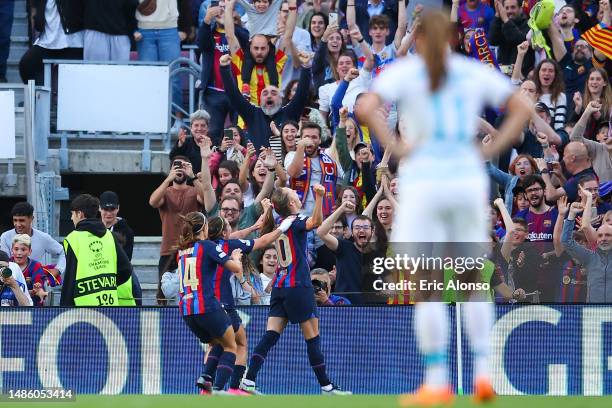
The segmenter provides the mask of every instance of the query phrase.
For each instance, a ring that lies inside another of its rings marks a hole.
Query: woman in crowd
[[[221,247],[208,239],[208,226],[206,218],[201,212],[191,212],[185,216],[178,242],[178,256],[179,292],[180,296],[179,309],[184,321],[193,333],[202,343],[207,344],[212,348],[221,349],[214,378],[214,386],[212,382],[212,375],[209,379],[203,375],[197,380],[197,385],[203,393],[223,392],[224,387],[232,375],[236,359],[237,347],[232,322],[230,318],[215,295],[213,279],[219,268],[226,269],[232,273],[242,274],[241,252],[238,248],[229,255],[223,251]]]
[[[348,147],[348,140],[345,127],[349,119],[347,107],[340,108],[340,120],[334,141],[340,164],[343,170],[343,178],[345,184],[354,186],[359,193],[358,199],[365,208],[376,193],[375,181],[376,175],[376,171],[373,166],[374,156],[371,146],[361,142],[356,143],[352,149],[353,155],[351,157],[351,152]],[[356,135],[357,131],[355,127],[353,140],[357,139]]]
[[[262,283],[263,293],[261,300],[261,304],[266,305],[270,305],[270,296],[272,289],[272,283],[278,267],[278,258],[276,248],[273,244],[264,249],[259,260],[258,265],[261,272],[259,276]]]
[[[282,186],[286,185],[287,179],[287,174],[283,166],[276,160],[276,156],[271,148],[263,148],[259,155],[255,160],[255,147],[249,142],[247,149],[247,154],[246,159],[243,163],[240,170],[239,181],[241,188],[244,194],[243,198],[245,207],[250,205],[260,192],[262,188],[268,172],[274,170],[278,179],[278,184]]]
[[[344,120],[344,133],[349,154],[351,160],[355,160],[355,154],[354,150],[360,140],[359,131],[359,126],[354,117],[348,116]],[[341,125],[336,131],[336,136],[333,140],[331,146],[325,151],[336,163],[341,164],[338,168],[340,177],[343,178],[345,173],[340,157],[338,150],[338,135]],[[341,122],[342,124],[342,117]]]
[[[582,95],[577,91],[574,96],[574,102],[575,108],[571,119],[575,121],[578,120],[585,110],[584,108],[592,101],[599,103],[600,109],[592,114],[590,119],[587,123],[583,137],[590,139],[594,139],[598,128],[598,124],[604,121],[608,121],[612,119],[612,91],[606,71],[600,68],[593,68],[590,72],[586,83],[584,92]]]
[[[281,125],[280,130],[273,121],[270,123],[272,134],[270,141],[270,146],[274,152],[278,161],[284,164],[284,160],[287,153],[296,150],[299,132],[299,127],[298,123],[292,120],[287,120]]]
[[[349,211],[348,206],[344,213],[346,220],[349,232],[351,231],[350,227],[353,221],[357,216],[363,212],[362,202],[359,199],[359,192],[355,187],[351,186],[345,186],[338,189],[337,194],[336,205],[336,209],[346,201],[352,202],[354,206]]]
[[[321,39],[321,44],[314,56],[312,68],[313,82],[316,89],[327,83],[334,82],[337,73],[334,72],[339,56],[346,51],[346,44],[342,36],[338,30],[338,24],[330,24],[326,29]]]
[[[520,154],[512,161],[509,167],[509,174],[501,170],[488,161],[485,164],[488,173],[492,180],[496,182],[500,187],[504,189],[504,201],[510,214],[514,214],[515,212],[513,207],[514,201],[514,195],[513,190],[521,180],[530,175],[535,174],[537,167],[535,160],[530,155],[524,154]]]
[[[215,173],[211,172],[212,176],[212,184],[216,191],[218,197],[220,197],[221,189],[231,180],[237,180],[239,177],[240,170],[237,163],[231,160],[225,160],[220,163]]]
[[[536,85],[538,95],[539,95],[538,101],[545,103],[548,107],[551,113],[553,123],[550,125],[556,130],[563,129],[566,119],[567,98],[564,92],[565,86],[560,65],[555,61],[551,59],[545,59],[538,64],[535,69],[533,78]]]
[[[398,209],[398,204],[393,195],[389,189],[389,181],[386,175],[382,177],[380,185],[377,192],[363,212],[363,215],[365,215],[372,219],[374,224],[376,234],[374,238],[378,241],[381,232],[384,233],[385,239],[390,241],[394,218],[394,213],[397,207]]]
[[[211,156],[209,160],[209,167],[213,175],[216,171],[217,167],[222,161],[229,160],[236,162],[239,166],[243,163],[246,152],[246,148],[243,144],[244,137],[240,128],[234,126],[228,129],[231,129],[233,134],[232,139],[224,136],[216,151]]]
[[[321,40],[329,22],[328,17],[325,13],[321,12],[315,12],[311,17],[308,30],[310,34],[311,38],[311,49],[315,52],[321,44]]]
[[[243,268],[244,272],[242,280],[248,282],[248,287],[241,283],[241,280],[234,275],[230,276],[230,283],[234,300],[237,305],[260,305],[263,297],[265,295],[262,281],[261,281],[259,272],[249,257],[243,257]],[[246,363],[246,355],[245,359],[244,363]]]

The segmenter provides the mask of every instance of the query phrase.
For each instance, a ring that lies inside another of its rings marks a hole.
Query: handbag
[[[157,4],[157,0],[145,0],[139,4],[137,8],[138,12],[144,16],[149,16],[155,12],[156,10]]]

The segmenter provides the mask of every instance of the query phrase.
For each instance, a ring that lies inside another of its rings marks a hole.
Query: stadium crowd
[[[171,61],[179,56],[181,43],[194,42],[199,49],[201,108],[175,123],[177,139],[169,155],[170,166],[167,176],[149,198],[149,205],[159,210],[162,232],[159,265],[159,304],[177,301],[176,246],[184,215],[200,210],[208,217],[222,216],[231,227],[224,238],[256,239],[269,211],[275,211],[269,200],[273,190],[286,186],[296,191],[302,203],[302,215],[311,216],[315,204],[314,184],[323,185],[323,225],[308,234],[308,256],[318,305],[339,305],[373,303],[402,304],[412,303],[410,291],[374,292],[374,280],[402,281],[406,271],[393,271],[381,277],[372,273],[373,259],[388,255],[395,210],[403,200],[419,200],[415,197],[398,197],[397,161],[392,156],[392,146],[384,147],[364,124],[359,102],[376,76],[397,58],[408,58],[414,51],[414,35],[424,5],[408,5],[406,0],[272,0],[205,0],[125,0],[99,1],[33,0],[35,27],[41,34],[19,64],[23,80],[42,78],[42,58],[128,61],[131,41],[135,42],[139,61]],[[612,251],[612,91],[612,38],[610,0],[569,2],[501,0],[453,0],[449,12],[457,27],[454,50],[502,72],[534,103],[534,115],[513,148],[494,162],[485,163],[493,185],[490,212],[494,268],[490,277],[497,301],[612,303],[612,271],[607,267]],[[49,286],[61,285],[65,250],[45,233],[32,228],[33,209],[25,202],[13,208],[14,229],[1,234],[0,247],[22,271],[35,306],[42,306]],[[272,280],[283,255],[272,245],[243,258],[243,274],[231,276],[234,299],[238,305],[268,304]],[[98,198],[102,224],[119,237],[122,249],[131,260],[134,233],[119,216],[119,196],[107,191]],[[483,113],[478,139],[484,146],[494,140],[504,116],[504,107],[494,107]],[[397,106],[387,106],[379,112],[400,136],[410,139]],[[40,265],[45,252],[60,257],[55,265]],[[173,100],[181,106],[181,83],[174,83]],[[0,298],[18,302],[7,285]]]

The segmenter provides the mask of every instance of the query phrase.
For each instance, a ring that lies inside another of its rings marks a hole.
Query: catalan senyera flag
[[[612,59],[612,28],[602,23],[599,23],[590,29],[582,35],[582,38],[588,42],[592,47],[598,50],[604,54],[607,58]]]

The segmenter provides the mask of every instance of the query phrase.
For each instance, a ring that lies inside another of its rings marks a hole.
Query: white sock
[[[474,357],[474,378],[485,377],[489,377],[490,336],[491,329],[493,324],[493,317],[494,311],[492,302],[478,301],[472,301],[462,304],[462,308],[464,313],[464,321]]]
[[[429,386],[438,388],[448,385],[447,361],[446,357],[448,342],[449,331],[448,316],[445,304],[437,302],[424,302],[416,304],[414,326],[420,351],[425,356],[426,370],[425,384]]]
[[[247,378],[243,378],[241,381],[243,382],[241,383],[247,386],[254,386],[256,385],[254,381],[246,379]]]

